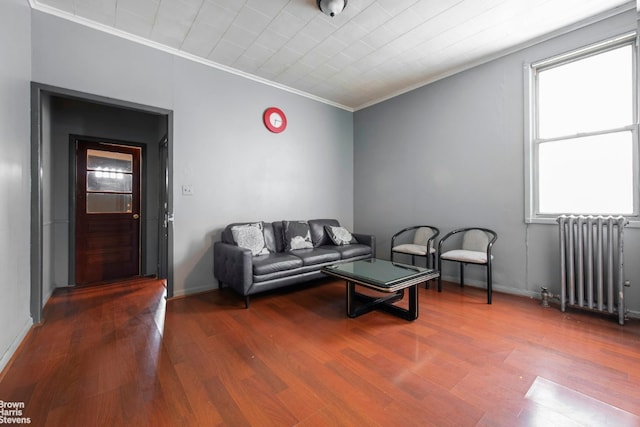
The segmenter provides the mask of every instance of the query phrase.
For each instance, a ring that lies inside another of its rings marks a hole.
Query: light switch
[[[192,185],[183,184],[182,187],[182,195],[187,195],[189,196],[194,194]]]

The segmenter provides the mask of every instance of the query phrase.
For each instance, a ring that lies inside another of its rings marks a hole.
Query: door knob
[[[133,219],[139,219],[140,215],[139,217],[139,214],[133,214]]]

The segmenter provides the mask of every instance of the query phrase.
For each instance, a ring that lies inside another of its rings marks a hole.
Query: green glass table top
[[[424,276],[435,271],[424,268],[377,259],[367,259],[326,267],[322,269],[330,274],[332,273],[355,279],[361,280],[383,287],[388,287],[392,286],[398,282],[407,280],[416,277]]]

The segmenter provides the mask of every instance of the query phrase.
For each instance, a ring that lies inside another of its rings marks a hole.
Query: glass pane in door
[[[110,152],[88,149],[87,152],[87,170],[99,170],[109,172],[116,172],[131,173],[133,165],[133,157],[131,154],[115,152]]]
[[[87,172],[87,191],[106,192],[121,192],[130,193],[132,190],[132,175],[120,172],[92,171]]]
[[[132,194],[120,194],[98,193],[88,193],[86,203],[86,211],[93,214],[100,213],[132,213]]]

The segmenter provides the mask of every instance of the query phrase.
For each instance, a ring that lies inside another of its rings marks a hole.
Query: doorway
[[[112,142],[93,142],[82,140],[75,140],[75,225],[75,281],[77,286],[128,278],[140,275],[140,255],[141,187],[140,183],[141,151],[139,147],[122,146]]]
[[[34,323],[42,322],[42,308],[56,287],[76,286],[76,243],[75,234],[77,218],[75,212],[75,181],[69,174],[75,174],[75,138],[93,143],[115,141],[117,145],[136,146],[127,141],[136,141],[142,157],[141,172],[141,194],[138,214],[139,229],[138,270],[140,275],[155,275],[166,282],[167,297],[173,297],[173,231],[172,216],[173,198],[172,193],[172,111],[32,82],[31,101],[32,106],[31,157],[31,313]],[[95,191],[92,197],[106,195],[107,191]],[[107,139],[95,139],[96,134]],[[90,167],[87,172],[99,172]]]

